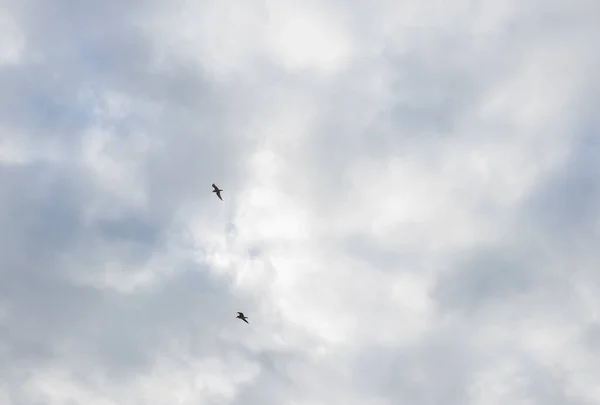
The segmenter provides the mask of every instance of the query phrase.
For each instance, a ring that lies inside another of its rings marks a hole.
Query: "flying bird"
[[[247,317],[241,312],[237,312],[238,314],[237,319],[241,319],[242,320],[248,324],[250,323],[247,321]]]
[[[221,191],[224,191],[221,189],[219,189],[214,183],[212,184],[213,190],[212,192],[216,193],[217,197],[222,201],[224,200],[221,197]]]

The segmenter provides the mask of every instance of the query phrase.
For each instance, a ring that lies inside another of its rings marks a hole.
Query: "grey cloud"
[[[66,170],[48,164],[41,163],[24,166],[5,166],[0,174],[1,180],[0,191],[3,201],[3,230],[1,238],[7,252],[3,256],[3,261],[7,261],[7,265],[19,265],[22,260],[29,265],[38,266],[52,260],[56,250],[68,248],[76,239],[78,235],[81,211],[86,201],[84,191],[76,176]],[[28,246],[28,254],[24,255],[20,251],[24,246]]]
[[[84,378],[97,369],[112,373],[112,381],[141,372],[154,364],[155,356],[176,336],[190,340],[191,356],[202,356],[222,350],[237,350],[218,340],[219,332],[245,300],[231,297],[228,284],[211,276],[198,264],[173,263],[174,278],[150,292],[125,296],[81,284],[72,278],[72,271],[101,274],[105,263],[114,262],[143,267],[153,253],[165,251],[167,234],[180,207],[192,201],[199,205],[212,202],[209,185],[213,180],[225,185],[228,198],[233,199],[242,142],[233,142],[237,134],[227,135],[219,117],[224,112],[212,109],[215,93],[198,73],[181,68],[168,76],[150,72],[148,68],[152,54],[150,44],[129,26],[128,12],[115,2],[111,15],[102,15],[108,8],[78,10],[83,19],[76,18],[77,10],[50,10],[41,3],[21,15],[21,22],[27,22],[30,51],[42,52],[42,61],[1,70],[3,121],[11,130],[42,144],[50,137],[70,158],[60,165],[43,160],[19,166],[3,166],[0,170],[0,193],[2,204],[2,283],[0,295],[8,315],[2,319],[2,376],[9,382],[15,403],[32,404],[19,393],[30,372],[45,365],[68,364]],[[113,121],[125,134],[130,130],[141,130],[163,139],[166,147],[145,162],[150,178],[150,212],[140,213],[114,203],[120,211],[119,217],[84,220],[86,209],[102,193],[75,160],[83,130],[90,126],[92,100],[82,104],[78,95],[84,90],[116,89],[134,97],[144,97],[167,104],[158,117],[151,117],[134,103],[132,116]]]
[[[435,294],[441,305],[458,306],[468,311],[484,309],[484,302],[499,303],[547,288],[558,289],[562,278],[582,273],[567,259],[573,255],[583,257],[593,255],[598,238],[597,227],[594,220],[598,215],[597,182],[593,174],[596,166],[592,151],[581,144],[579,138],[574,143],[571,154],[564,167],[551,174],[532,191],[532,195],[513,214],[511,232],[501,237],[495,245],[478,247],[465,253],[464,257],[450,265],[451,270],[439,282]],[[591,273],[583,276],[590,281],[596,279]]]
[[[94,375],[108,375],[105,397],[117,401],[115,386],[124,386],[149,373],[176,342],[189,361],[240,355],[261,367],[257,378],[241,386],[231,404],[271,404],[298,401],[361,401],[367,398],[384,398],[390,403],[463,404],[471,398],[470,385],[503,358],[511,359],[523,384],[511,386],[511,396],[554,405],[586,404],[584,398],[567,396],[569,371],[549,368],[524,349],[487,342],[477,333],[495,323],[498,313],[531,315],[554,312],[579,328],[581,346],[597,351],[597,325],[576,312],[580,303],[564,267],[576,262],[596,259],[598,201],[597,158],[589,139],[576,139],[565,170],[551,173],[531,191],[531,197],[506,214],[508,232],[495,243],[482,242],[456,253],[434,284],[435,326],[415,342],[388,346],[349,339],[344,345],[328,348],[337,354],[315,361],[321,340],[281,316],[274,300],[257,288],[255,295],[240,293],[230,275],[220,275],[192,253],[204,255],[209,247],[191,247],[186,240],[189,214],[208,229],[219,229],[228,242],[249,232],[235,222],[235,211],[251,202],[239,200],[236,192],[250,182],[249,158],[266,135],[253,127],[253,138],[246,135],[257,118],[271,120],[271,105],[290,105],[298,110],[317,99],[317,115],[307,126],[309,134],[294,149],[286,168],[294,173],[284,187],[297,188],[314,200],[312,215],[326,226],[328,219],[318,207],[345,204],[354,180],[349,176],[359,159],[372,159],[384,166],[390,159],[427,152],[427,140],[464,141],[456,126],[482,102],[484,83],[513,75],[511,61],[545,38],[558,17],[560,33],[593,20],[594,2],[573,3],[565,18],[556,13],[533,19],[523,14],[479,50],[462,30],[444,39],[445,30],[422,38],[421,47],[399,55],[390,40],[381,59],[365,58],[348,70],[326,80],[309,74],[287,74],[263,59],[253,82],[217,83],[190,59],[174,57],[158,70],[152,64],[157,52],[156,44],[134,22],[154,14],[159,2],[111,2],[20,2],[9,5],[26,34],[30,59],[17,66],[0,68],[0,116],[5,137],[38,141],[41,149],[51,142],[62,151],[60,161],[40,158],[22,165],[0,165],[0,275],[0,374],[12,396],[12,404],[49,403],[31,399],[26,384],[32,372],[57,365],[71,370],[73,383],[95,387]],[[115,131],[116,142],[102,153],[122,163],[133,159],[141,168],[138,181],[149,201],[147,209],[135,209],[108,197],[82,162],[80,154],[85,131],[97,125]],[[392,241],[384,247],[365,229],[318,246],[373,268],[372,276],[417,272],[423,256]],[[122,264],[124,281],[148,273],[152,257],[165,257],[165,272],[153,286],[123,294],[77,276],[109,277],[106,264]],[[122,94],[132,102],[125,117],[96,117],[91,111],[99,105],[104,90]],[[130,155],[123,146],[131,135],[142,133],[159,146]],[[356,23],[367,13],[371,18],[355,32],[365,31],[365,41],[385,41],[371,32],[378,17],[372,9],[351,13]],[[253,260],[269,261],[269,247],[250,239],[242,251]],[[366,83],[370,75],[387,74],[385,102]],[[340,279],[335,285],[321,286],[335,301],[351,283]],[[88,208],[99,201],[112,208],[113,216],[100,213],[89,218]],[[574,270],[575,275],[596,289],[598,278],[588,270]],[[251,326],[237,324],[233,316],[241,308],[250,314]],[[215,200],[209,189],[213,181],[223,188],[225,203]],[[269,288],[277,288],[278,269],[268,265]],[[299,340],[298,346],[274,343],[281,335]],[[367,309],[355,311],[356,316],[379,317]],[[345,301],[349,314],[354,302]],[[258,313],[272,317],[259,321]],[[542,3],[526,2],[533,9]]]
[[[469,312],[483,309],[487,302],[496,303],[504,301],[517,295],[529,292],[536,286],[539,279],[534,272],[528,271],[535,262],[531,262],[524,253],[510,253],[510,248],[501,245],[495,249],[482,248],[478,251],[471,253],[461,262],[449,267],[457,269],[449,272],[447,276],[440,278],[438,287],[435,293],[440,304],[446,307],[458,306]]]
[[[465,342],[453,339],[448,334],[441,333],[429,337],[423,342],[403,348],[396,348],[376,347],[363,351],[351,368],[357,371],[355,375],[356,383],[364,387],[371,396],[381,396],[400,401],[414,401],[421,404],[434,404],[442,401],[452,404],[464,403],[468,398],[467,387],[474,369],[473,356]],[[436,389],[432,390],[433,385]]]
[[[88,248],[76,254],[75,246],[86,243],[93,246],[137,243],[134,247],[122,251],[121,257],[105,257],[104,261],[133,259],[142,267],[152,252],[162,245],[159,236],[165,224],[157,226],[133,214],[112,221],[102,220],[90,227],[82,222],[81,214],[91,195],[81,195],[85,187],[72,177],[77,173],[56,171],[40,165],[22,169],[9,168],[2,171],[3,229],[2,283],[0,293],[7,305],[8,317],[3,319],[4,343],[11,349],[2,363],[6,374],[22,360],[29,365],[32,358],[47,361],[65,358],[92,356],[96,363],[125,370],[151,360],[152,347],[157,347],[181,327],[187,324],[185,333],[192,335],[199,326],[205,329],[234,312],[234,302],[227,298],[227,285],[206,275],[206,270],[181,263],[176,278],[156,291],[130,297],[97,290],[74,281],[64,267],[64,256],[77,255],[81,261],[76,271],[83,273],[99,271]],[[27,256],[17,253],[27,246]],[[181,323],[181,316],[188,318],[189,322]],[[212,313],[216,318],[207,323]],[[215,336],[217,329],[211,329]]]

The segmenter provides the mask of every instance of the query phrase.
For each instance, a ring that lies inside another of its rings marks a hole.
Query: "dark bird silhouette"
[[[221,189],[219,189],[214,183],[212,184],[213,190],[212,192],[216,193],[217,197],[222,201],[224,200],[221,197],[221,191],[224,191]]]
[[[237,312],[238,314],[237,319],[241,319],[242,320],[248,324],[250,323],[247,321],[247,317],[241,312]]]

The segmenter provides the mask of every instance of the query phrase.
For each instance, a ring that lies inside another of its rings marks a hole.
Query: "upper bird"
[[[214,183],[212,184],[213,190],[212,192],[216,193],[217,197],[222,201],[224,200],[221,197],[221,191],[224,191],[221,189],[219,189]]]
[[[242,320],[248,324],[250,323],[247,321],[247,317],[241,312],[237,312],[238,314],[239,315],[235,318],[237,318]]]

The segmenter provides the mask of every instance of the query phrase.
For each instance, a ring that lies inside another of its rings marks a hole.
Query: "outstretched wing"
[[[245,315],[241,312],[237,312],[238,315],[243,316]]]
[[[222,201],[223,201],[222,196],[221,198],[220,190],[215,192],[217,193],[216,194],[218,198]]]
[[[212,186],[214,190],[215,191],[219,190],[217,186],[213,183]]]
[[[249,324],[249,323],[246,318],[242,318],[242,319],[245,323]]]

